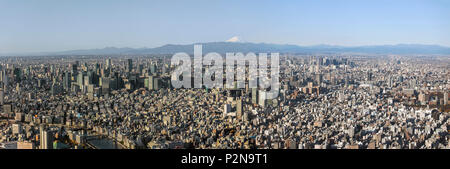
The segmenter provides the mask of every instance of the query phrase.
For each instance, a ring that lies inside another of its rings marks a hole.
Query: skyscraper
[[[448,103],[448,92],[446,91],[444,91],[444,105],[447,105]]]
[[[73,64],[72,63],[72,68],[71,73],[76,73],[78,70],[77,71],[78,67],[78,60],[77,63]]]
[[[84,82],[84,78],[82,73],[79,73],[77,76],[77,83],[80,88],[81,90],[82,88],[84,83],[82,82]]]
[[[40,149],[51,149],[54,147],[52,146],[53,140],[53,134],[52,132],[45,129],[43,125],[41,125],[40,128]]]
[[[160,78],[153,78],[153,89],[155,90],[159,90],[160,86]]]
[[[237,101],[237,105],[236,109],[237,113],[236,115],[238,119],[241,119],[243,111],[243,108],[242,99],[239,98]]]
[[[106,68],[110,68],[111,66],[111,60],[109,57],[106,61]]]
[[[259,94],[259,99],[258,103],[261,107],[265,107],[266,106],[267,92],[265,91],[260,91]]]
[[[254,104],[258,104],[258,89],[256,88],[252,88],[252,103]]]
[[[8,75],[7,77],[6,71],[2,71],[3,75],[2,78],[3,76],[3,86],[4,84],[3,89],[6,90],[7,90],[8,84]]]
[[[150,68],[151,74],[155,74],[156,72],[156,68],[157,70],[156,64],[151,64]]]
[[[224,117],[228,115],[228,113],[232,112],[231,111],[231,105],[229,104],[225,104],[224,107],[223,115]]]
[[[148,89],[150,90],[154,90],[154,86],[155,88],[154,83],[154,77],[153,76],[149,76],[147,79],[148,83]]]
[[[64,90],[68,91],[69,89],[70,91],[71,85],[70,73],[69,72],[65,72],[64,74],[63,81],[63,86]]]
[[[0,89],[0,105],[3,105],[4,103],[4,93],[3,89]]]
[[[132,60],[133,59],[127,59],[128,66],[127,64],[128,68],[127,66],[128,72],[132,72],[133,67]]]

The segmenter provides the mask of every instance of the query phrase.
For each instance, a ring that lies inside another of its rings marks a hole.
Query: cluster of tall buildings
[[[126,57],[117,56],[64,56],[24,58],[8,57],[0,59],[0,111],[0,148],[33,148],[44,149],[77,148],[230,148],[310,149],[341,148],[353,149],[436,148],[449,148],[449,109],[448,99],[449,87],[448,57],[430,56],[425,57],[407,56],[393,56],[335,55],[331,56],[283,55],[280,60],[280,87],[276,98],[269,97],[268,89],[250,88],[247,81],[240,89],[235,82],[231,88],[173,88],[171,84],[171,74],[175,68],[163,55]],[[224,69],[223,75],[231,73]]]

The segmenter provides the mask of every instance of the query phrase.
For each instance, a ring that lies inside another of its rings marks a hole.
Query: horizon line
[[[306,45],[283,43],[258,42],[251,42],[239,41],[235,42],[219,41],[213,41],[209,42],[198,42],[183,44],[169,43],[162,45],[154,47],[130,47],[126,46],[122,47],[112,46],[108,46],[97,48],[87,48],[79,49],[81,48],[75,49],[68,49],[49,51],[42,51],[20,52],[1,52],[0,55],[4,56],[5,54],[8,55],[22,55],[44,53],[53,53],[64,52],[82,50],[97,50],[110,48],[121,49],[129,48],[130,49],[150,49],[157,48],[169,45],[193,45],[197,44],[214,43],[240,43],[245,44],[243,43],[259,44],[280,45],[289,45],[301,47],[313,47],[320,46],[341,47],[347,48],[356,47],[378,46],[389,46],[410,45],[416,45],[433,46],[437,46],[446,48],[450,48],[450,46],[443,45],[439,44],[435,44],[415,43],[407,43],[385,44],[363,45],[343,45],[329,44],[323,43],[311,45]]]

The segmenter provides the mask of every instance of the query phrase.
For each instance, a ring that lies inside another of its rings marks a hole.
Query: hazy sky
[[[210,42],[225,41],[236,36],[243,42],[260,42],[284,44],[310,45],[323,44],[352,46],[363,45],[374,45],[408,43],[435,44],[450,46],[450,0],[425,0],[421,1],[409,0],[316,0],[312,1],[284,0],[271,1],[259,0],[177,0],[145,1],[127,0],[0,0],[0,53],[24,52],[59,51],[66,50],[100,48],[111,46],[118,47],[155,47],[167,44],[187,44],[197,42]]]

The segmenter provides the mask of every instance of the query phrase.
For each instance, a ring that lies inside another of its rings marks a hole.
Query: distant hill
[[[251,43],[231,42],[211,42],[207,43],[195,43],[203,45],[203,53],[216,52],[222,54],[228,52],[241,52],[245,53],[252,52],[258,53],[263,52],[297,53],[302,54],[320,54],[349,53],[381,54],[440,54],[445,55],[450,54],[450,48],[442,46],[436,45],[406,44],[390,45],[368,46],[347,47],[343,46],[320,45],[310,46],[302,46],[283,44]],[[121,48],[109,47],[101,49],[76,50],[57,52],[50,52],[34,54],[27,54],[30,55],[105,55],[128,54],[132,55],[145,54],[173,54],[179,52],[185,52],[193,55],[194,45],[196,44],[180,45],[169,44],[160,47],[152,48]]]

